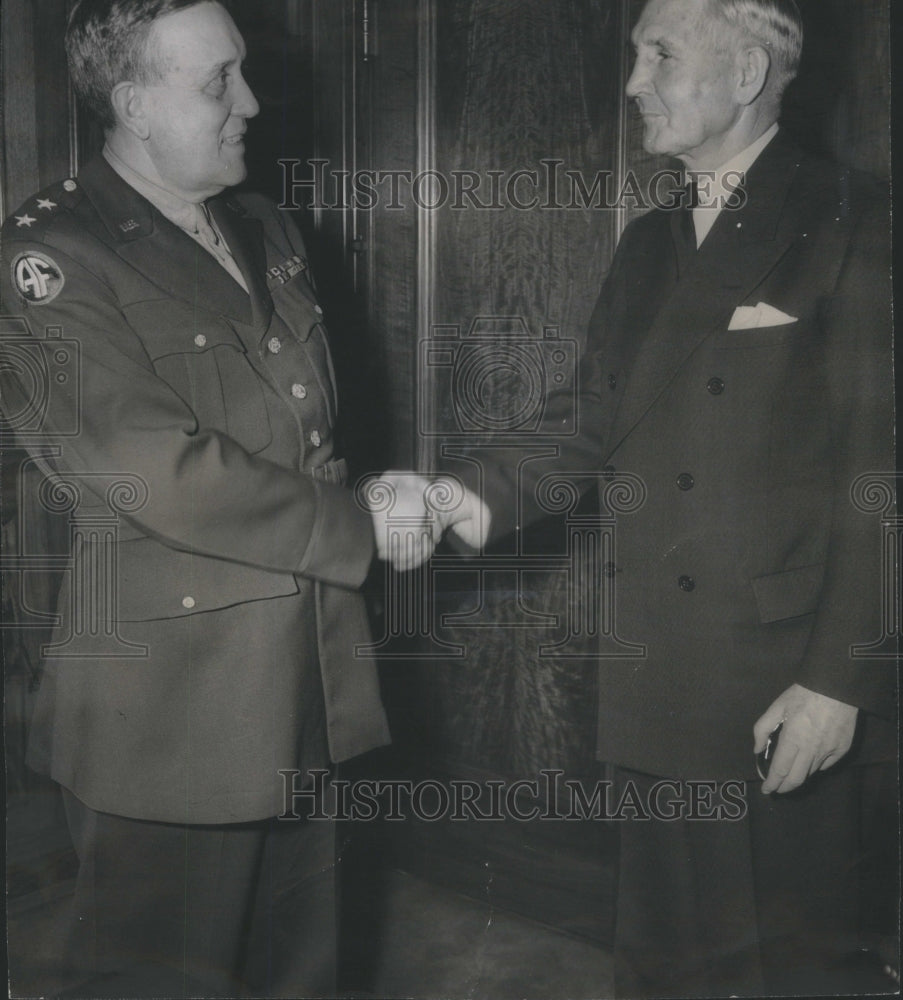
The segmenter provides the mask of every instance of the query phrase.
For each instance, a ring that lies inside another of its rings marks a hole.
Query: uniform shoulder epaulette
[[[82,195],[78,182],[70,178],[53,184],[25,201],[3,224],[2,233],[6,261],[3,266],[8,266],[13,288],[23,303],[30,306],[48,305],[60,294],[66,282],[65,273],[53,252],[47,245],[46,236],[51,227],[67,215],[81,201]],[[38,250],[33,244],[37,244],[43,248]]]
[[[73,208],[83,197],[77,181],[70,178],[55,183],[25,200],[19,208],[9,216],[3,225],[3,233],[6,238],[11,239],[17,238],[40,241],[47,228],[61,213]]]

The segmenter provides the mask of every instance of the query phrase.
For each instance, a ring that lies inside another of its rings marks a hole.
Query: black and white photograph
[[[901,899],[899,682],[903,597],[892,290],[891,0],[2,0],[0,23],[0,483],[8,994],[11,998],[333,998],[337,1000],[588,1000],[899,996]]]

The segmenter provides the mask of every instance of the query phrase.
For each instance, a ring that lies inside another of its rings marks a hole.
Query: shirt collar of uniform
[[[180,228],[192,232],[198,232],[198,214],[201,210],[199,205],[188,201],[161,187],[150,180],[130,166],[110,148],[108,144],[103,147],[103,156],[117,174],[143,197],[159,210],[161,214]]]

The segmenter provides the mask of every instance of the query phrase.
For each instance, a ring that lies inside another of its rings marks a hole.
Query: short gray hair
[[[110,98],[115,85],[128,80],[144,83],[155,82],[165,76],[165,68],[148,45],[153,23],[163,16],[202,3],[206,0],[81,0],[71,12],[66,35],[66,47],[70,72],[76,93],[99,120],[105,129],[114,128],[116,121]]]
[[[802,19],[795,0],[707,0],[710,13],[740,31],[769,52],[779,96],[795,77],[799,70],[804,35]]]

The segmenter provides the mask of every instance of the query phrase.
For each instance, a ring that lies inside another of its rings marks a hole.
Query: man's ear
[[[138,138],[144,140],[148,138],[149,132],[149,124],[146,112],[146,101],[147,95],[145,89],[141,86],[132,82],[123,82],[116,85],[111,94],[111,101],[118,123]]]
[[[740,50],[737,55],[737,61],[738,79],[736,91],[737,100],[743,105],[748,106],[754,103],[764,90],[768,79],[771,67],[771,56],[763,46],[751,46]]]

